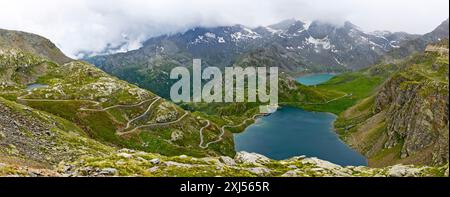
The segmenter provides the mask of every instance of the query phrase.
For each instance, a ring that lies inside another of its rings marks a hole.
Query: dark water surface
[[[336,76],[336,74],[330,73],[325,73],[323,74],[312,74],[299,77],[295,80],[300,83],[307,86],[317,85],[325,82]]]
[[[284,107],[273,114],[259,119],[242,133],[234,135],[236,151],[243,151],[259,153],[273,159],[280,160],[302,155],[310,157],[315,157],[345,166],[349,165],[356,166],[367,165],[367,160],[360,154],[352,149],[339,139],[333,128],[333,123],[336,118],[334,115],[328,113],[310,112],[295,108],[288,107]]]

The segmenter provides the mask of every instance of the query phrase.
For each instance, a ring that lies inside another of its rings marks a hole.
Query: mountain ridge
[[[317,21],[305,22],[294,20],[289,20],[267,27],[248,28],[240,25],[208,28],[195,28],[182,33],[161,36],[148,39],[140,49],[124,53],[93,57],[85,59],[108,73],[130,82],[137,84],[152,91],[165,98],[169,98],[168,90],[172,83],[168,75],[172,68],[179,66],[190,67],[193,58],[201,58],[204,66],[214,66],[222,69],[229,66],[246,66],[253,65],[272,67],[276,67],[292,76],[299,74],[319,72],[342,72],[362,68],[382,61],[386,55],[398,53],[405,57],[409,54],[420,50],[420,48],[410,47],[413,49],[404,50],[404,45],[412,40],[421,40],[418,35],[412,35],[400,32],[380,32],[368,33],[361,30],[354,24],[347,22],[341,27]],[[391,52],[397,48],[397,52]],[[272,29],[278,27],[282,29]],[[432,41],[422,41],[426,43]],[[395,55],[397,60],[399,55]]]

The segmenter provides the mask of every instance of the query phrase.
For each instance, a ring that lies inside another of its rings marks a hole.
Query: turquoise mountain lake
[[[28,91],[30,91],[36,89],[48,87],[48,85],[35,83],[33,84],[29,84],[26,89]]]
[[[297,78],[296,80],[300,83],[307,86],[317,85],[325,82],[329,80],[335,76],[336,74],[329,73],[325,73],[323,74],[314,74],[302,76]]]
[[[236,151],[243,151],[259,153],[273,159],[279,160],[291,158],[291,157],[304,155],[308,157],[314,157],[344,166],[350,165],[355,166],[367,166],[367,161],[364,157],[341,141],[338,137],[333,128],[333,123],[336,118],[334,115],[328,113],[310,112],[295,108],[287,107],[283,107],[273,114],[263,117],[259,119],[242,133],[234,135],[235,145]]]

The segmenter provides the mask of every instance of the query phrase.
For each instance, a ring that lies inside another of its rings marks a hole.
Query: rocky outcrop
[[[174,176],[191,177],[215,176],[228,177],[324,177],[332,176],[336,177],[428,177],[445,176],[448,165],[437,167],[417,167],[409,165],[399,165],[383,168],[370,168],[362,166],[349,166],[345,167],[315,158],[298,157],[294,157],[290,159],[279,161],[272,160],[255,153],[239,152],[234,159],[227,157],[215,157],[197,158],[185,156],[168,157],[156,154],[140,152],[126,149],[113,152],[110,155],[102,157],[88,157],[72,162],[61,162],[53,172],[53,176],[98,176],[102,177],[109,176],[123,176],[170,177]],[[126,158],[117,156],[124,153],[128,154]],[[20,176],[30,176],[26,173],[21,173]],[[0,176],[3,168],[0,165]]]
[[[448,39],[436,44],[430,45],[425,53],[413,55],[404,60],[398,62],[393,66],[395,69],[371,96],[361,101],[341,114],[335,125],[344,140],[350,145],[368,158],[369,166],[382,167],[400,164],[431,165],[441,165],[449,162],[449,104],[448,53],[443,53],[445,47],[448,51]],[[379,68],[389,68],[391,65],[383,65]]]
[[[49,40],[43,37],[34,34],[23,32],[0,29],[0,48],[6,47],[9,48],[17,48],[34,54],[38,56],[46,58],[56,62],[60,64],[66,63],[72,61],[71,59],[66,56]]]
[[[448,74],[448,52],[447,54],[447,64],[439,62],[441,57],[433,57],[437,54],[427,54],[424,60],[430,60],[434,62],[430,65],[423,64],[418,66],[409,66],[386,82],[376,98],[374,107],[375,113],[386,111],[386,129],[388,138],[385,144],[385,148],[392,148],[398,145],[402,146],[401,151],[401,158],[406,158],[415,155],[420,152],[427,151],[431,153],[426,155],[428,158],[422,158],[426,164],[438,165],[449,162],[449,96],[448,77],[444,76]],[[438,47],[429,46],[430,50]]]
[[[389,81],[379,95],[377,101],[376,106],[376,110],[387,109],[387,129],[389,138],[385,146],[391,148],[399,143],[404,143],[402,151],[402,158],[406,157],[426,148],[432,146],[435,154],[433,157],[433,163],[440,163],[448,161],[448,102],[448,91],[436,89],[431,91],[428,95],[419,95],[426,87],[421,84],[410,84],[402,89],[400,85],[403,79],[399,79]]]

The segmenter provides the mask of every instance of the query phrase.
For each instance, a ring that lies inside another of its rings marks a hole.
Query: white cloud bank
[[[172,33],[182,31],[195,26],[209,26],[239,24],[250,26],[268,25],[290,18],[309,20],[324,20],[329,22],[338,23],[348,20],[368,31],[378,30],[403,31],[422,34],[430,31],[438,25],[449,16],[449,0],[443,0],[189,0],[98,0],[94,1],[84,0],[0,0],[0,28],[19,30],[35,33],[47,37],[57,44],[67,54],[73,57],[81,51],[88,51],[101,52],[108,44],[113,47],[122,46],[120,50],[124,51],[140,47],[140,43],[150,37],[166,33]]]

